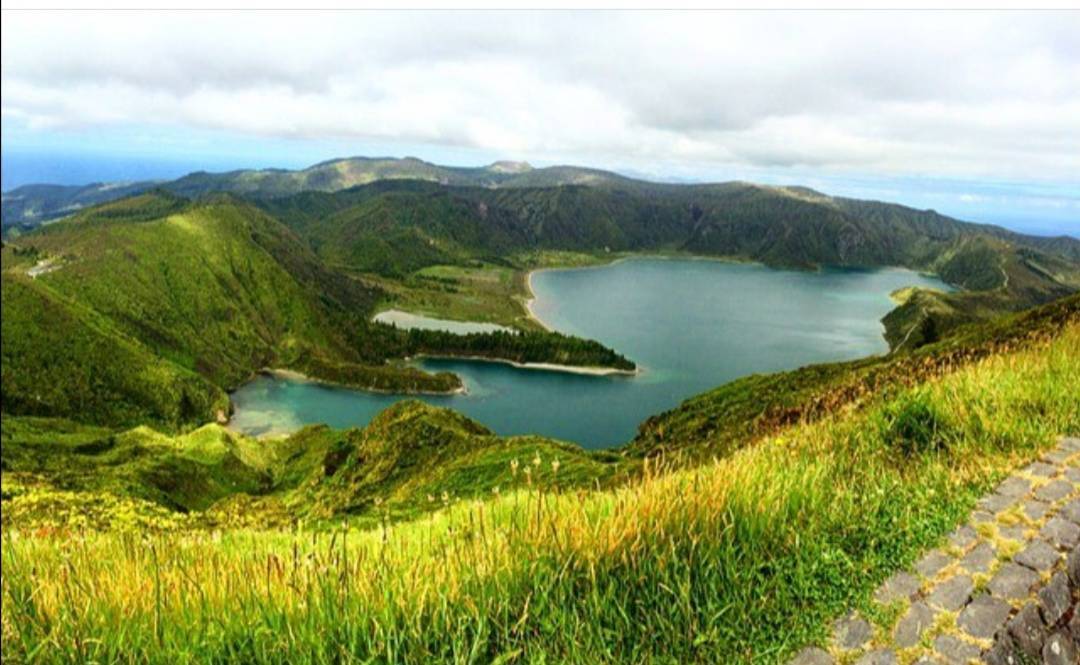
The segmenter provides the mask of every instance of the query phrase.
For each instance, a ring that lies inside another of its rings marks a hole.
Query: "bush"
[[[897,401],[885,410],[882,437],[887,446],[900,451],[906,457],[947,449],[952,428],[948,421],[935,405],[930,395],[925,391],[918,391]]]

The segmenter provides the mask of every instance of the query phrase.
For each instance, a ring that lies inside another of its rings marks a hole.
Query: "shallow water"
[[[673,407],[689,397],[740,376],[795,368],[806,364],[856,358],[887,351],[879,319],[894,306],[888,294],[909,284],[947,289],[939,280],[901,269],[860,270],[830,269],[817,272],[788,271],[708,260],[673,260],[640,258],[594,268],[540,271],[532,278],[535,314],[554,329],[600,340],[636,361],[644,370],[636,377],[596,377],[518,368],[502,364],[434,359],[421,362],[425,369],[454,371],[463,377],[469,394],[421,398],[430,403],[455,408],[503,434],[535,433],[577,442],[587,447],[605,447],[629,441],[644,418]],[[324,422],[337,427],[362,425],[384,407],[407,396],[380,395],[291,380],[259,377],[234,393],[234,427],[254,434],[291,431],[306,423]]]
[[[512,331],[513,329],[493,323],[466,322],[434,318],[395,309],[389,309],[377,314],[372,318],[378,322],[395,325],[399,328],[406,329],[433,330],[442,330],[458,334],[478,333],[504,331]]]

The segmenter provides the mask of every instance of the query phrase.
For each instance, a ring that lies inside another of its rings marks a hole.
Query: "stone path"
[[[835,621],[830,648],[809,647],[800,652],[790,665],[944,665],[976,663],[995,665],[1080,665],[1080,439],[1066,438],[1053,450],[1001,483],[994,492],[980,501],[969,522],[949,535],[945,545],[926,554],[908,571],[895,573],[878,588],[873,598],[881,616],[896,616],[889,626],[876,625],[854,612]]]

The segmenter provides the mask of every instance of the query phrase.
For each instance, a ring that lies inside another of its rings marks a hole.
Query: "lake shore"
[[[529,271],[526,275],[525,282],[528,295],[524,303],[528,318],[550,333],[556,331],[538,316],[533,308],[536,298],[532,283],[533,275],[542,270],[550,270],[554,268],[545,268]]]
[[[447,360],[460,360],[474,362],[488,362],[508,365],[516,368],[523,369],[559,372],[591,376],[636,376],[642,373],[642,369],[628,370],[608,367],[588,366],[576,366],[551,363],[523,363],[506,359],[477,356],[439,355],[422,354],[412,357],[418,359],[425,358]]]
[[[452,390],[444,391],[396,389],[392,390],[354,385],[313,377],[298,371],[284,368],[262,368],[259,373],[276,378],[324,385],[372,393],[392,395],[421,395],[444,396],[467,394],[467,389],[464,384]]]

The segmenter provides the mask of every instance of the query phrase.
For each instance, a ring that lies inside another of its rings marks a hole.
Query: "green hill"
[[[382,291],[330,269],[294,233],[261,210],[230,195],[217,195],[195,202],[157,191],[95,207],[21,237],[3,250],[4,302],[3,402],[5,413],[76,417],[86,422],[116,424],[154,422],[171,428],[221,419],[229,410],[223,392],[237,387],[263,368],[287,368],[342,385],[401,392],[451,392],[461,388],[460,378],[448,373],[428,374],[400,361],[416,355],[470,355],[521,362],[548,362],[633,369],[634,363],[595,342],[549,332],[458,336],[428,331],[405,331],[369,321]]]
[[[158,422],[175,427],[205,422],[229,411],[229,400],[222,389],[195,373],[161,357],[137,339],[121,331],[111,320],[31,278],[3,271],[2,361],[3,373],[0,406],[4,413],[74,417],[85,422],[134,425],[145,422]]]
[[[299,170],[275,169],[246,169],[220,173],[196,172],[172,181],[147,181],[120,183],[98,183],[82,186],[39,184],[21,186],[3,194],[2,220],[5,237],[13,230],[27,231],[46,221],[72,214],[88,207],[159,188],[187,197],[196,197],[210,193],[227,192],[254,198],[272,198],[308,191],[336,191],[383,180],[421,180],[445,185],[490,187],[503,186],[552,186],[564,184],[602,184],[629,180],[608,172],[569,166],[534,169],[526,163],[500,162],[477,168],[440,166],[410,157],[404,159],[354,157],[330,160]]]
[[[355,515],[370,522],[384,516],[402,520],[461,499],[483,498],[534,483],[559,483],[564,487],[607,486],[618,479],[624,481],[635,466],[614,453],[585,451],[578,446],[539,437],[499,437],[483,426],[455,412],[414,401],[402,401],[386,409],[365,427],[342,430],[313,425],[283,439],[255,440],[210,424],[185,434],[167,435],[144,426],[126,430],[95,427],[66,420],[4,415],[2,462],[5,495],[4,525],[19,528],[83,525],[102,529],[131,527],[122,511],[131,509],[140,525],[163,517],[173,527],[209,527],[237,520],[264,525]],[[85,510],[95,500],[102,505]]]
[[[4,335],[3,396],[5,412],[77,417],[91,422],[136,423],[149,414],[148,421],[176,424],[214,420],[216,411],[228,408],[221,391],[234,388],[263,367],[325,370],[333,380],[356,385],[393,385],[445,391],[459,385],[455,377],[426,375],[408,367],[388,372],[380,368],[386,358],[382,348],[364,344],[367,315],[379,293],[325,269],[307,247],[282,225],[249,205],[227,198],[192,204],[168,195],[148,194],[98,207],[20,239],[19,246],[4,248]],[[48,270],[32,277],[28,257],[48,264]]]
[[[21,186],[3,194],[2,205],[2,229],[4,237],[31,230],[46,221],[73,214],[84,208],[142,193],[157,185],[154,181],[127,183],[95,183],[83,186],[75,186],[40,184]]]

